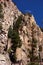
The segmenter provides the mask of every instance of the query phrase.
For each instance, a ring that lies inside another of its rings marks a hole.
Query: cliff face
[[[34,19],[33,15],[30,15],[30,14],[25,14],[25,15],[20,12],[14,3],[11,0],[1,0],[0,3],[2,6],[3,9],[2,8],[3,18],[0,17],[0,22],[2,24],[2,29],[0,29],[0,56],[2,56],[3,55],[3,57],[5,57],[6,59],[9,59],[9,62],[6,63],[7,60],[5,61],[6,65],[10,65],[11,63],[9,57],[7,58],[8,55],[8,52],[7,51],[11,45],[11,40],[10,39],[8,39],[8,30],[10,25],[13,26],[13,20],[16,21],[20,15],[22,15],[22,27],[19,29],[19,35],[22,42],[22,45],[21,48],[18,48],[16,49],[17,62],[18,60],[20,61],[20,60],[22,60],[22,64],[25,65],[27,64],[27,61],[30,61],[30,58],[27,57],[28,56],[28,49],[31,50],[31,44],[32,42],[31,41],[32,41],[32,35],[33,35],[33,37],[37,40],[37,47],[35,51],[37,51],[35,53],[37,56],[37,57],[39,52],[38,53],[39,45],[43,45],[43,33],[41,31],[38,25],[36,23],[35,19]],[[6,46],[7,46],[7,50],[5,52]],[[42,55],[43,55],[43,52],[40,53],[42,54],[41,56],[43,57]],[[3,60],[4,58],[1,58]],[[3,63],[1,65],[3,65]],[[9,64],[7,64],[7,63],[9,63]],[[32,30],[32,29],[34,29]],[[0,62],[1,63],[1,61]],[[32,33],[33,33],[33,34]],[[10,63],[9,63],[10,62]]]
[[[3,19],[0,19],[1,24],[2,23],[2,31],[0,32],[1,35],[0,35],[0,38],[1,38],[0,43],[2,42],[4,44],[6,45],[7,44],[7,34],[8,34],[8,29],[10,25],[13,25],[13,21],[15,19],[15,22],[19,15],[20,16],[21,12],[20,13],[16,6],[12,3],[12,1],[8,1],[6,0],[6,1],[4,1],[4,2],[2,1],[1,5],[2,5],[3,8],[3,14],[4,16]],[[12,5],[12,6],[11,6]],[[2,33],[1,33],[2,32]]]

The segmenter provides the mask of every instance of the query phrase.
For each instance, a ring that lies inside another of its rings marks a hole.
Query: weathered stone
[[[22,15],[22,20],[23,18],[22,23],[21,31],[19,28],[19,35],[22,42],[22,44],[21,48],[17,48],[16,51],[17,61],[23,60],[21,61],[21,65],[27,65],[27,61],[31,61],[29,60],[31,59],[26,56],[30,53],[28,53],[28,49],[31,50],[32,36],[32,25],[34,29],[33,31],[33,35],[34,37],[37,41],[36,55],[38,56],[39,50],[38,52],[39,48],[39,45],[42,45],[43,48],[43,34],[40,29],[38,25],[37,25],[35,20],[32,14],[31,17],[29,14],[25,14],[25,15],[20,12],[16,6],[12,1],[13,0],[0,0],[0,3],[3,2],[2,4],[3,8],[3,12],[4,16],[3,23],[1,19],[0,22],[2,22],[2,26],[3,28],[1,32],[0,33],[0,65],[8,65],[12,64],[8,62],[10,62],[10,59],[8,59],[9,57],[7,53],[6,54],[6,56],[4,52],[6,52],[8,52],[4,50],[6,47],[7,44],[7,50],[10,48],[12,43],[11,44],[11,39],[9,39],[7,35],[8,35],[8,30],[10,25],[13,26],[13,21],[14,19],[14,23],[18,18],[18,16]],[[43,52],[41,52],[41,59],[43,56]],[[5,8],[4,3],[5,2],[7,6]],[[17,63],[15,64],[16,65],[17,65]],[[42,48],[42,50],[43,50],[43,49]],[[2,54],[1,55],[1,53],[2,53]],[[4,56],[3,54],[4,53]],[[1,60],[2,60],[2,61],[1,62]],[[19,65],[19,62],[18,64]]]

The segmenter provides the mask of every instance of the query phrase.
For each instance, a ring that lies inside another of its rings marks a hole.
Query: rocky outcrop
[[[31,44],[32,42],[31,43],[32,39],[32,34],[34,37],[34,39],[37,40],[37,46],[35,54],[38,56],[39,52],[38,49],[39,51],[39,46],[41,45],[42,47],[43,42],[42,44],[43,40],[42,42],[43,37],[42,33],[43,34],[40,29],[38,25],[37,25],[33,16],[30,17],[27,13],[24,17],[23,25],[22,30],[19,31],[21,40],[22,40],[22,44],[23,42],[21,49],[22,49],[21,53],[22,51],[21,55],[24,63],[24,65],[28,62],[26,61],[30,61],[30,58],[26,57],[28,56],[28,50],[27,52],[28,49],[31,50]],[[32,28],[33,26],[33,30],[32,32]],[[32,33],[33,31],[33,34]],[[20,52],[20,51],[19,50],[19,52]],[[42,54],[43,54],[43,53],[42,52]]]
[[[6,55],[0,54],[0,65],[11,65],[11,60],[10,62],[9,57],[7,53]]]
[[[36,23],[35,19],[34,19],[33,15],[32,15],[28,13],[28,14],[23,14],[18,9],[15,4],[11,0],[1,0],[0,3],[2,3],[2,7],[3,7],[3,15],[4,15],[3,21],[1,18],[0,21],[2,23],[2,30],[0,30],[0,56],[1,58],[0,59],[2,60],[2,64],[0,60],[1,65],[6,65],[7,64],[7,65],[10,65],[11,63],[7,62],[10,61],[10,59],[8,60],[7,56],[8,56],[7,51],[9,49],[9,47],[11,47],[11,40],[10,39],[8,39],[8,30],[10,25],[13,26],[13,20],[14,20],[14,22],[18,19],[19,16],[22,15],[22,26],[20,27],[20,29],[19,29],[19,35],[22,42],[22,45],[21,48],[18,48],[16,49],[17,62],[18,60],[20,61],[21,60],[22,63],[21,63],[22,65],[27,65],[27,62],[30,61],[30,58],[27,57],[28,56],[28,49],[31,50],[31,43],[33,43],[31,42],[32,41],[32,27],[33,27],[33,35],[35,39],[37,40],[37,47],[35,51],[36,51],[35,53],[38,56],[39,51],[38,51],[39,50],[39,45],[41,45],[42,46],[43,45],[43,33],[41,32],[41,30],[39,27]],[[43,51],[41,56],[43,56]],[[6,64],[3,64],[3,63],[6,63]],[[3,54],[5,54],[3,55]],[[7,47],[7,48],[6,47]],[[6,54],[6,55],[5,55]],[[7,59],[7,60],[6,59]],[[8,63],[9,63],[9,64]]]
[[[1,60],[0,60],[0,65],[10,65],[11,63],[9,63],[10,59],[8,60],[7,56],[10,56],[7,54],[7,48],[6,47],[8,47],[9,50],[9,47],[11,44],[10,44],[10,40],[8,40],[8,36],[7,36],[8,35],[8,29],[10,25],[13,25],[13,21],[15,19],[15,22],[19,15],[20,16],[21,15],[21,12],[20,13],[15,4],[13,4],[13,2],[9,0],[8,2],[7,0],[1,0],[0,3],[2,5],[2,8],[3,8],[3,15],[4,15],[4,18],[2,19],[2,18],[0,18],[0,21],[2,23],[2,30],[0,30],[0,57],[1,57]],[[5,54],[7,54],[7,56]],[[4,54],[4,55],[3,55]],[[2,56],[3,56],[3,57]],[[5,58],[6,58],[6,59]],[[7,59],[7,60],[6,60]],[[1,61],[2,60],[2,61]],[[4,60],[5,60],[5,61]],[[5,64],[4,63],[5,63]]]
[[[7,3],[7,0],[5,1],[3,0],[2,3],[3,8],[3,12],[4,18],[2,22],[1,20],[2,24],[2,33],[0,33],[1,34],[0,37],[0,43],[3,43],[1,44],[6,46],[7,44],[8,38],[7,40],[8,29],[10,25],[13,25],[13,21],[15,18],[15,22],[19,15],[20,17],[21,13],[20,11],[19,13],[19,11],[16,6],[16,5],[13,4],[12,1],[8,1]],[[6,3],[6,8],[5,6]],[[3,3],[3,1],[4,1],[4,2]],[[12,6],[11,7],[11,5],[12,5]]]

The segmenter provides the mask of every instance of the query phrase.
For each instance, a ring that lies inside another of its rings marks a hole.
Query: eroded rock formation
[[[21,62],[22,62],[22,65],[26,65],[28,61],[30,61],[30,58],[27,57],[28,56],[28,49],[30,49],[31,50],[31,43],[33,43],[31,42],[32,41],[32,27],[33,27],[33,35],[35,39],[37,40],[37,47],[35,51],[36,51],[35,53],[38,56],[39,51],[38,53],[39,45],[41,45],[42,46],[43,45],[43,33],[41,32],[41,30],[39,27],[36,23],[35,19],[34,19],[33,15],[30,15],[30,14],[26,14],[25,15],[20,12],[16,6],[11,0],[0,0],[0,3],[2,5],[2,8],[3,8],[3,15],[4,15],[3,19],[2,18],[0,18],[0,21],[2,23],[2,30],[0,30],[0,57],[1,57],[1,60],[4,60],[5,59],[5,61],[7,61],[6,64],[4,64],[3,63],[1,65],[10,65],[10,64],[7,64],[7,63],[10,63],[7,60],[8,60],[6,55],[8,52],[7,51],[11,45],[11,40],[10,39],[8,39],[8,30],[10,25],[13,26],[13,19],[15,21],[18,19],[19,16],[22,15],[22,27],[19,29],[19,35],[22,42],[22,45],[21,48],[18,48],[16,49],[17,62],[19,60],[19,61],[22,60]],[[42,55],[41,56],[43,57],[43,52],[41,52]],[[6,46],[7,46],[7,49],[6,49]],[[7,50],[5,51],[5,49]],[[3,56],[3,58],[2,57]],[[5,59],[6,58],[6,59]],[[7,60],[6,59],[7,59]],[[9,60],[10,61],[10,60]],[[1,62],[0,63],[1,63]]]

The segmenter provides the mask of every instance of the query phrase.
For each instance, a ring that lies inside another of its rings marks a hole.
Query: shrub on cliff
[[[13,30],[11,26],[10,25],[8,32],[8,38],[11,38],[13,33]]]
[[[0,21],[0,30],[2,30],[2,23]]]
[[[19,16],[15,24],[15,21],[13,24],[13,29],[17,31],[18,31],[21,25],[22,17],[23,16]]]
[[[0,5],[0,18],[1,20],[4,16],[3,15],[3,8],[1,2]]]
[[[8,34],[8,38],[11,38],[12,46],[11,45],[11,50],[14,52],[12,56],[12,52],[10,50],[10,53],[9,53],[11,61],[13,61],[13,63],[16,59],[16,54],[15,56],[17,47],[21,47],[22,43],[21,44],[21,40],[19,36],[19,29],[21,22],[21,18],[22,20],[21,16],[19,16],[15,24],[15,21],[13,24],[13,30],[11,26],[9,27]]]

